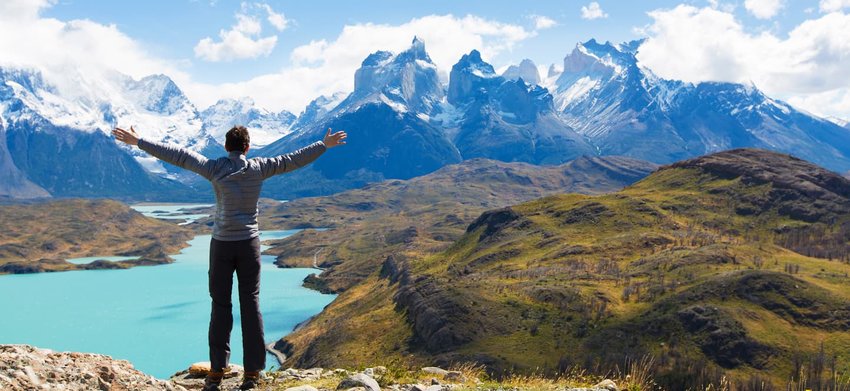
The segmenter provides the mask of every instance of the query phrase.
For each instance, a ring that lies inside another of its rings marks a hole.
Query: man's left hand
[[[324,137],[323,142],[327,148],[331,148],[340,145],[346,144],[345,140],[348,135],[343,131],[339,131],[332,134],[331,130],[332,131],[329,127]]]

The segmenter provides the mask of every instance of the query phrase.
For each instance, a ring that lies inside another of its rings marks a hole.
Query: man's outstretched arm
[[[201,155],[193,151],[174,145],[166,144],[148,140],[139,137],[132,126],[127,130],[115,127],[112,132],[118,140],[132,146],[136,146],[161,160],[182,168],[190,170],[199,174],[210,181],[213,174],[213,162]]]
[[[259,158],[257,159],[260,164],[262,176],[264,179],[300,168],[312,162],[328,149],[340,145],[344,145],[347,134],[343,131],[341,131],[331,134],[331,129],[329,128],[323,140],[314,143],[291,153],[286,154],[271,158]]]

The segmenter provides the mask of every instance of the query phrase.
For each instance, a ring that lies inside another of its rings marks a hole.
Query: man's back
[[[162,160],[197,173],[211,181],[216,195],[216,208],[213,238],[223,241],[235,241],[253,238],[259,236],[258,221],[258,201],[263,181],[269,177],[297,169],[315,160],[327,149],[324,143],[319,141],[289,154],[268,158],[262,157],[247,159],[244,153],[233,151],[226,157],[210,160],[192,151],[172,145],[142,139],[137,143],[141,149]]]

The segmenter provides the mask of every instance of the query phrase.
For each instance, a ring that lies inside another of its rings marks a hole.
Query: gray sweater
[[[143,139],[139,139],[138,147],[159,159],[177,166],[197,173],[212,182],[216,198],[216,208],[212,238],[223,241],[234,241],[254,238],[259,235],[258,220],[258,201],[262,184],[265,179],[303,167],[318,158],[327,149],[322,140],[291,153],[271,158],[260,157],[248,159],[241,152],[230,152],[229,156],[211,160],[193,151],[174,145]]]

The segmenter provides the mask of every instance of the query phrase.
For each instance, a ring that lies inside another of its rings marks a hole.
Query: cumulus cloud
[[[190,88],[190,97],[203,106],[222,96],[235,97],[251,95],[259,105],[273,109],[284,108],[298,113],[311,100],[319,96],[353,89],[353,74],[365,57],[378,50],[388,50],[396,53],[409,48],[413,37],[417,36],[425,41],[428,53],[444,77],[462,55],[477,48],[486,60],[490,60],[502,53],[510,50],[520,42],[534,36],[535,32],[518,25],[503,23],[471,15],[460,17],[449,15],[431,15],[413,19],[400,25],[364,23],[345,26],[337,37],[331,40],[315,40],[295,48],[290,55],[291,65],[274,74],[263,75],[244,82],[212,86],[195,85]]]
[[[251,4],[242,2],[241,10],[234,15],[237,21],[229,30],[220,30],[219,35],[220,40],[216,41],[209,37],[202,38],[194,48],[195,57],[214,62],[253,58],[270,55],[278,40],[276,35],[261,37],[262,25],[260,18],[255,11],[259,9],[266,12],[268,22],[280,32],[287,27],[288,21],[282,13],[276,13],[268,4],[260,3]]]
[[[137,78],[156,73],[167,73],[178,79],[188,79],[187,74],[182,72],[169,61],[158,59],[150,54],[132,38],[124,34],[113,24],[106,25],[87,20],[62,21],[51,18],[41,18],[39,12],[54,2],[46,0],[4,0],[0,6],[0,66],[22,67],[41,70],[48,77],[63,79],[70,69],[77,69],[84,73],[97,74],[104,72],[117,70],[123,73]]]
[[[784,6],[784,2],[781,0],[745,0],[744,5],[745,9],[746,9],[757,18],[762,19],[769,19],[774,17]]]
[[[550,28],[556,26],[557,24],[555,20],[549,17],[541,15],[532,15],[530,17],[534,24],[536,30],[541,30]]]
[[[590,20],[602,18],[607,18],[608,14],[604,12],[598,2],[592,2],[587,5],[581,7],[581,17],[584,19]]]
[[[819,3],[819,7],[822,12],[832,12],[839,11],[845,8],[850,8],[850,0],[821,0]]]
[[[336,38],[310,42],[297,47],[290,53],[290,64],[282,66],[280,71],[232,83],[208,84],[195,81],[186,70],[186,61],[160,58],[146,50],[140,43],[122,32],[114,25],[106,25],[87,20],[62,21],[40,16],[39,12],[52,4],[52,0],[7,0],[0,3],[0,66],[35,68],[43,71],[49,82],[73,86],[74,80],[67,70],[76,69],[75,75],[93,78],[118,72],[137,78],[153,74],[165,74],[172,78],[201,110],[221,98],[253,97],[259,106],[272,110],[285,109],[299,113],[309,101],[321,95],[353,90],[353,73],[367,55],[378,50],[401,51],[408,48],[414,35],[422,38],[441,75],[445,77],[453,64],[472,49],[479,49],[486,60],[491,60],[537,33],[521,26],[473,16],[433,15],[412,19],[405,23],[395,25],[366,23],[346,25]],[[248,36],[260,34],[266,17],[271,15],[266,8],[253,3],[244,6],[230,30]],[[210,43],[225,46],[229,35],[225,34],[221,42]],[[223,49],[210,56],[226,56]]]
[[[745,83],[752,82],[769,94],[780,98],[816,114],[846,117],[850,109],[850,101],[847,97],[850,90],[850,67],[846,67],[846,60],[850,55],[850,15],[836,12],[805,21],[791,30],[785,38],[770,32],[751,33],[730,13],[711,8],[698,8],[687,5],[680,5],[670,10],[657,10],[649,13],[654,22],[643,30],[649,36],[638,52],[639,62],[663,77],[693,82],[712,80]]]

